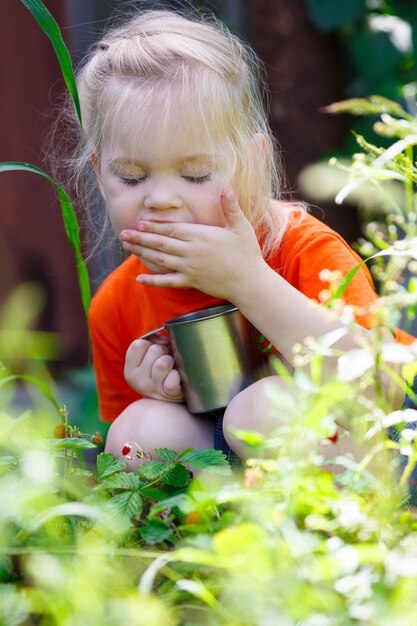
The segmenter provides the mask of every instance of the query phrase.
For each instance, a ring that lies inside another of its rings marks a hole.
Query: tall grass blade
[[[19,162],[4,162],[0,164],[0,172],[21,170],[35,173],[41,176],[50,182],[54,187],[57,193],[61,208],[61,212],[66,233],[70,244],[73,249],[75,257],[78,278],[84,310],[87,316],[91,298],[91,292],[88,271],[81,252],[81,245],[79,233],[79,227],[77,217],[69,196],[66,193],[51,177],[38,167],[27,163]]]
[[[382,256],[409,256],[415,259],[417,258],[417,246],[410,245],[410,247],[389,247],[374,254],[362,261],[352,268],[340,282],[335,291],[329,299],[328,303],[332,302],[335,300],[342,298],[347,288],[359,270],[367,263],[373,259]]]
[[[80,124],[82,126],[81,110],[79,100],[73,69],[71,58],[68,49],[64,43],[60,29],[57,23],[52,15],[45,6],[41,0],[20,0],[27,8],[51,41],[60,65],[63,77],[74,103]]]

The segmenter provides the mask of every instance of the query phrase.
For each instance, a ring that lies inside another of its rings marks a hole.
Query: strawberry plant
[[[154,451],[161,460],[149,460],[139,467],[137,473],[126,473],[126,463],[121,459],[115,459],[111,453],[101,453],[97,459],[97,483],[93,491],[102,498],[107,498],[112,510],[125,519],[133,536],[141,543],[152,545],[156,544],[166,548],[176,544],[188,529],[184,528],[187,523],[185,518],[192,513],[199,516],[194,518],[196,523],[203,516],[206,522],[220,518],[221,512],[214,502],[203,503],[197,499],[185,495],[192,480],[192,470],[211,470],[226,475],[231,471],[223,453],[214,449],[202,450],[187,449],[179,453],[165,448],[159,448]]]

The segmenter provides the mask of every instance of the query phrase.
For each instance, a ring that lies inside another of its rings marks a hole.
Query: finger
[[[168,347],[155,345],[147,341],[139,339],[133,342],[129,347],[126,354],[124,369],[124,377],[127,384],[140,393],[144,394],[151,389],[151,373],[153,364],[158,357],[168,352]]]
[[[171,239],[182,241],[189,241],[192,234],[194,224],[184,223],[180,222],[176,223],[166,222],[157,222],[142,220],[136,226],[138,232],[150,234],[151,233],[164,236]]]
[[[141,363],[151,344],[150,342],[142,339],[137,339],[130,344],[126,353],[125,361],[125,365],[129,367],[134,368],[138,367]]]
[[[124,250],[132,253],[139,257],[142,261],[152,263],[164,268],[175,271],[179,271],[184,268],[185,261],[184,257],[169,254],[143,246],[135,245],[128,243],[124,243],[123,246]]]
[[[164,355],[156,360],[152,369],[152,389],[156,391],[159,396],[166,397],[176,401],[182,401],[183,396],[179,374],[174,368],[174,360],[172,356],[168,355]]]
[[[152,365],[151,374],[152,384],[153,388],[158,390],[159,392],[163,392],[163,384],[165,379],[169,372],[173,369],[174,365],[174,361],[171,355],[166,354],[157,358]]]
[[[120,234],[119,238],[125,249],[132,249],[128,246],[140,246],[156,250],[175,255],[182,255],[184,251],[184,241],[162,234],[152,232],[133,230],[123,230]]]
[[[176,273],[156,274],[141,274],[136,278],[136,282],[147,286],[169,288],[182,288],[190,286],[187,281],[184,275],[180,272]]]
[[[149,341],[154,344],[169,346],[170,346],[170,340],[169,336],[161,331],[162,332],[155,333],[151,336],[149,337],[148,341]]]
[[[163,385],[163,389],[167,396],[174,398],[180,401],[184,399],[184,396],[181,385],[181,381],[179,373],[176,369],[172,369],[166,377]]]
[[[167,346],[156,344],[151,344],[148,350],[144,356],[140,365],[140,373],[144,380],[146,379],[151,380],[152,378],[153,367],[156,361],[163,356],[168,354],[169,350]]]
[[[232,189],[228,188],[223,191],[220,197],[222,209],[228,225],[233,228],[237,228],[241,226],[243,221],[247,221],[245,217],[237,199]]]

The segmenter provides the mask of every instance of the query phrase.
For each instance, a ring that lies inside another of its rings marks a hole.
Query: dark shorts
[[[223,417],[225,412],[225,408],[212,411],[208,415],[216,420],[215,425],[213,439],[213,446],[216,450],[220,450],[224,453],[232,468],[237,469],[243,467],[243,465],[239,458],[231,449],[226,442],[223,432]]]
[[[405,506],[417,507],[417,465],[415,465],[408,481],[408,498]],[[407,396],[403,405],[402,409],[413,409],[417,410],[417,407],[413,400],[410,396]],[[408,457],[401,455],[399,455],[398,469],[400,474],[402,473],[408,461]],[[392,427],[388,430],[390,438],[394,441],[398,441],[400,437],[398,428]],[[400,431],[404,428],[415,430],[417,427],[417,422],[413,422],[400,425]],[[416,375],[412,387],[413,393],[417,395],[417,377]]]

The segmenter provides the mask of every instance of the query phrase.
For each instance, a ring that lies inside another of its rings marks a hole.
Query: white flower
[[[336,591],[350,598],[358,601],[370,598],[372,595],[372,584],[375,579],[375,575],[368,569],[364,569],[357,573],[358,574],[343,577],[336,581],[335,586]]]
[[[417,434],[417,431],[413,429],[405,428],[407,429],[402,430],[401,435],[402,439],[403,439],[408,442],[412,442],[415,438]]]
[[[413,453],[413,448],[410,446],[402,446],[400,449],[400,454],[407,457],[411,457]]]
[[[347,574],[351,574],[357,570],[359,563],[359,557],[357,551],[354,547],[349,545],[346,545],[337,551],[336,556],[337,559],[340,563],[343,573]]]
[[[362,512],[358,503],[353,501],[341,501],[339,505],[340,507],[340,511],[338,517],[338,521],[341,526],[348,529],[352,529],[356,528],[365,522],[367,518],[365,514]]]
[[[48,453],[45,451],[33,449],[25,453],[21,467],[25,478],[33,484],[41,486],[45,486],[49,484],[54,476],[54,470],[53,461]]]
[[[369,351],[362,349],[354,349],[338,358],[337,365],[337,379],[341,382],[349,382],[360,377],[374,365],[374,359],[372,355]]]
[[[336,536],[334,536],[329,538],[326,542],[327,546],[328,551],[334,551],[339,550],[345,545],[340,537]]]
[[[417,554],[415,550],[413,553],[398,550],[388,552],[385,563],[387,574],[390,580],[392,580],[398,577],[413,577],[417,576]]]
[[[369,25],[372,31],[387,33],[391,42],[400,52],[409,53],[413,51],[412,36],[412,30],[409,23],[396,16],[390,15],[372,15],[369,19]]]
[[[356,620],[360,620],[362,623],[366,620],[370,620],[374,613],[375,609],[375,605],[369,601],[364,603],[356,604],[352,604],[349,608],[349,614],[352,618]]]

